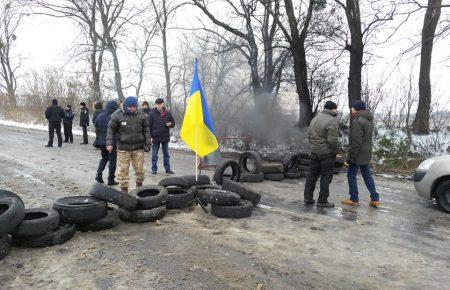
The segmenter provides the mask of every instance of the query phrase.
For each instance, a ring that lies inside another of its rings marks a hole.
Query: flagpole
[[[195,170],[195,177],[196,177],[195,179],[197,184],[198,178],[198,154],[196,154]]]

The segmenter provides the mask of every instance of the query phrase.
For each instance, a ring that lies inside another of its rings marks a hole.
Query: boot
[[[44,146],[46,147],[50,148],[48,147],[53,147],[53,145],[52,144],[48,144]]]
[[[96,181],[100,183],[104,183],[104,181],[102,177],[102,176],[97,175],[95,179]]]
[[[305,205],[311,205],[315,204],[315,200],[313,199],[305,199],[304,202]]]
[[[380,206],[380,202],[378,201],[370,201],[369,205],[376,208]]]
[[[108,181],[107,185],[110,186],[111,186],[119,185],[119,183],[114,180],[109,180],[111,181]]]
[[[136,188],[138,188],[142,187],[143,183],[141,182],[136,182]]]
[[[340,202],[342,203],[342,204],[350,206],[358,206],[359,204],[359,202],[358,201],[354,201],[350,199],[346,199]]]
[[[124,193],[128,194],[128,187],[121,187],[121,191]]]
[[[319,207],[326,208],[330,208],[335,206],[334,203],[326,202],[318,202],[316,206]]]

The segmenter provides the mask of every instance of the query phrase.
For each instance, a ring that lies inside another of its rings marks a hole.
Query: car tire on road
[[[211,183],[209,176],[201,174],[199,175],[198,176],[198,180],[196,183],[196,179],[195,175],[191,175],[181,176],[180,177],[184,179],[188,182],[189,186],[190,187],[191,187],[197,184],[198,185],[207,185]]]
[[[137,205],[136,209],[141,210],[156,208],[166,204],[168,197],[168,192],[166,188],[162,186],[147,185],[139,188],[134,191],[137,201]]]
[[[51,209],[37,208],[32,208],[30,209],[26,209],[25,214],[23,220],[11,233],[11,235],[16,236],[38,236],[53,231],[59,227],[60,218],[59,213],[55,210]]]
[[[21,223],[25,215],[25,209],[23,203],[20,198],[16,197],[8,197],[0,197],[0,235],[9,234],[17,225]]]
[[[293,172],[288,172],[284,174],[284,177],[288,179],[299,179],[304,176],[303,172],[297,171],[291,171]]]
[[[242,173],[241,175],[240,182],[245,182],[252,183],[263,182],[264,180],[264,174],[261,172],[256,174],[250,173]]]
[[[259,154],[255,151],[247,151],[240,155],[239,162],[238,162],[242,172],[248,173],[249,172],[251,173],[256,174],[260,173],[262,169],[262,160]],[[251,171],[250,169],[249,171],[248,164],[248,159],[252,159],[254,164],[254,166]]]
[[[166,210],[166,206],[162,204],[162,206],[150,209],[144,210],[140,210],[128,211],[124,209],[119,209],[119,215],[120,219],[127,222],[138,223],[152,222],[163,218],[165,214]]]
[[[85,232],[90,231],[95,232],[113,228],[117,226],[119,222],[118,210],[112,207],[108,207],[107,214],[103,217],[93,222],[89,223],[84,223],[76,224],[76,226],[77,230]]]
[[[128,210],[134,210],[137,205],[137,201],[135,197],[112,188],[98,182],[96,182],[90,187],[89,194],[96,198],[96,199],[106,201]]]
[[[224,161],[221,163],[216,167],[213,179],[216,183],[217,184],[222,185],[224,180],[228,179],[231,180],[235,181],[239,181],[241,173],[241,170],[239,165],[236,161],[232,160],[227,160],[229,161]],[[232,170],[232,175],[228,178],[224,178],[224,174],[226,170],[230,166]]]
[[[7,256],[9,252],[10,244],[10,238],[7,233],[3,235],[0,235],[0,260],[1,260]]]
[[[450,213],[450,180],[449,180],[442,182],[436,189],[436,201],[437,203],[445,212]]]
[[[264,174],[264,179],[272,181],[282,181],[284,178],[284,174],[282,173],[266,173],[268,174]]]
[[[194,200],[194,193],[191,189],[179,188],[169,188],[171,187],[167,188],[168,192],[168,197],[166,205],[167,209],[181,209],[181,208],[189,206],[190,202]]]
[[[197,186],[197,196],[201,203],[205,204],[209,203],[209,197],[207,193],[206,194],[206,189],[221,189],[222,187],[218,185],[210,184],[206,185],[201,185]],[[196,190],[195,186],[192,186],[191,188],[195,195],[195,190]]]
[[[243,185],[234,181],[226,180],[225,179],[222,189],[228,190],[232,192],[236,193],[240,195],[242,199],[249,200],[254,204],[252,205],[256,205],[260,202],[261,198],[261,194],[255,192],[247,188]]]
[[[18,246],[25,247],[44,247],[57,245],[62,244],[71,239],[74,235],[76,231],[75,225],[71,224],[61,224],[58,229],[56,229],[43,235],[38,236],[24,237],[13,236],[12,240],[13,244]]]
[[[284,173],[284,168],[283,164],[277,163],[271,163],[267,164],[263,164],[262,169],[262,173],[267,174],[273,174],[280,173],[280,174]]]
[[[16,194],[13,192],[6,190],[4,190],[0,189],[0,198],[3,197],[8,197],[17,198],[22,204],[25,207],[23,200]]]
[[[207,199],[209,203],[219,205],[230,206],[234,206],[239,205],[241,198],[238,194],[227,190],[221,189],[206,189],[205,191],[207,195]]]
[[[159,181],[158,184],[159,185],[167,188],[168,187],[173,187],[186,188],[186,189],[190,187],[189,183],[187,180],[182,177],[166,177]]]
[[[107,206],[106,202],[94,198],[90,196],[75,196],[71,197],[67,197],[58,199],[53,203],[53,208],[60,214],[61,220],[64,223],[74,224],[75,223],[89,223],[97,220],[105,216],[107,212]]]
[[[211,204],[211,214],[217,217],[222,218],[243,218],[251,216],[253,209],[253,205],[251,201],[245,200],[241,200],[241,202],[236,206],[223,206],[219,205]]]

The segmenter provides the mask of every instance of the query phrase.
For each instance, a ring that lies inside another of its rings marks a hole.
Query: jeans
[[[379,195],[376,191],[374,180],[371,174],[370,167],[369,165],[358,165],[354,163],[350,163],[347,174],[349,189],[350,199],[355,202],[359,201],[357,181],[356,176],[359,168],[361,169],[361,173],[366,186],[370,193],[371,201],[379,201]]]
[[[161,145],[163,153],[163,161],[166,172],[170,171],[170,162],[169,164],[170,157],[169,153],[168,142],[162,143],[155,141],[152,145],[152,171],[157,171],[158,152],[159,152],[160,145]]]
[[[49,140],[48,145],[53,145],[54,133],[56,130],[56,133],[58,141],[58,146],[61,146],[62,144],[61,126],[61,122],[55,121],[50,121],[49,124]]]
[[[305,200],[313,200],[313,195],[318,177],[320,176],[320,190],[318,199],[318,203],[325,203],[328,201],[329,193],[329,185],[332,181],[336,156],[335,154],[319,154],[311,153],[311,160],[310,171],[305,185],[304,196]]]
[[[106,146],[102,146],[101,148],[100,146],[101,154],[101,158],[98,166],[97,173],[97,177],[102,177],[102,175],[107,163],[109,162],[109,170],[108,181],[110,182],[114,182],[115,178],[116,165],[117,161],[117,152],[115,147],[111,153],[107,152]]]

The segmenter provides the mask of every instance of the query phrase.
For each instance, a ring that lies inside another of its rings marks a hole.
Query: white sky
[[[42,16],[27,16],[17,32],[16,50],[23,59],[22,64],[21,74],[33,69],[39,71],[47,67],[62,67],[69,72],[73,69],[73,64],[66,64],[69,57],[69,50],[74,44],[77,37],[77,28],[73,22],[67,19],[58,19]],[[394,60],[403,49],[407,48],[410,44],[408,37],[416,41],[420,39],[420,32],[423,21],[424,9],[411,17],[410,21],[401,28],[395,36],[386,44],[375,47],[374,53],[378,56],[367,69],[372,83],[374,84],[382,78],[386,78],[387,72],[391,72],[394,68]],[[450,38],[438,40],[434,48],[433,55],[432,80],[435,94],[443,99],[442,103],[448,103],[450,99],[448,95],[450,88],[450,68],[450,61],[446,59],[450,58]],[[414,64],[414,76],[418,76],[420,58],[410,58],[415,54],[410,54],[402,62],[399,69],[395,70],[388,81],[391,87],[395,85],[401,75],[408,76],[412,61]],[[178,12],[176,22],[179,26],[191,27],[196,25],[195,21],[187,23],[188,16],[193,12],[197,15],[201,15],[196,7],[190,6]],[[143,90],[149,90],[148,83],[163,85],[163,70],[161,66],[152,67],[151,81],[146,78]],[[170,61],[175,61],[177,54],[177,30],[169,30],[169,47]],[[122,55],[121,68],[126,71],[129,67],[129,58]],[[441,18],[449,19],[450,11],[446,14],[443,10]],[[126,95],[134,94],[134,89],[125,90]],[[86,62],[86,71],[90,70]],[[204,17],[206,24],[209,21]]]

